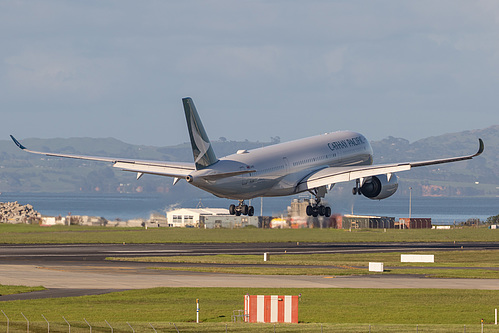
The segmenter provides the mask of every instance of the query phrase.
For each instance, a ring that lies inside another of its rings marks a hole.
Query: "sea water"
[[[79,193],[0,193],[0,202],[18,201],[21,205],[30,204],[41,214],[51,216],[81,215],[98,216],[111,220],[117,219],[148,218],[151,213],[157,213],[164,214],[171,209],[204,207],[215,208],[227,208],[229,204],[237,202],[212,196],[197,198],[182,202],[172,202],[171,198],[160,194],[128,193],[121,194]],[[499,197],[411,197],[393,197],[377,201],[360,196],[327,196],[326,199],[335,214],[351,214],[402,217],[409,217],[409,207],[411,207],[411,216],[430,218],[434,224],[449,224],[462,222],[472,218],[478,218],[482,221],[499,214]],[[246,204],[254,205],[255,215],[274,216],[286,216],[288,207],[293,199],[300,197],[288,197],[254,199]]]

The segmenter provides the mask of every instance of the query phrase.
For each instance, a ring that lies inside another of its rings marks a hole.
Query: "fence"
[[[306,323],[294,324],[264,324],[233,322],[228,323],[214,322],[193,323],[189,322],[176,323],[166,322],[109,322],[105,319],[103,322],[89,321],[83,317],[83,321],[69,321],[62,315],[63,321],[50,321],[42,314],[43,321],[30,320],[21,311],[21,315],[26,321],[11,321],[4,311],[0,310],[5,317],[5,321],[0,323],[0,333],[4,327],[6,333],[27,332],[25,333],[60,332],[76,333],[83,332],[133,332],[178,332],[245,332],[249,331],[256,332],[277,332],[281,333],[294,332],[367,332],[371,333],[420,332],[459,332],[470,333],[499,332],[499,326],[495,323],[482,323],[469,325],[447,324],[427,324],[423,325],[417,324],[344,324],[318,323],[310,324]]]
[[[451,332],[478,333],[482,332],[491,333],[499,333],[499,325],[485,324],[482,328],[481,324],[457,324],[453,325],[421,324],[408,325],[402,324],[314,324],[303,323],[297,324],[269,324],[205,322],[198,324],[191,322],[174,323],[166,322],[128,322],[90,321],[86,319],[75,321],[70,320],[50,321],[41,320],[35,321],[28,317],[26,321],[6,321],[0,322],[0,332],[13,333],[43,333],[47,332],[90,333],[102,332],[121,333],[127,332],[131,333],[148,332],[152,333],[165,332],[179,333],[192,332],[229,332],[240,333],[249,331],[253,332],[282,333],[301,332],[334,333],[353,332],[376,333],[408,333]]]

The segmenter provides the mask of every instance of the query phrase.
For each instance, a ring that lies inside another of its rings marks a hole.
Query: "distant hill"
[[[107,163],[49,157],[26,153],[15,146],[11,140],[0,140],[0,192],[100,192],[107,193],[128,192],[163,193],[168,196],[172,185],[172,178],[148,175],[144,175],[140,180],[136,180],[136,174],[117,170]],[[23,144],[33,150],[100,156],[122,157],[134,159],[177,161],[193,161],[190,143],[185,143],[173,146],[161,147],[128,144],[113,138],[73,138],[65,139],[58,138],[54,139],[22,139]],[[271,142],[239,142],[222,139],[224,140],[213,141],[214,148],[218,156],[224,156],[235,152],[239,149],[253,149],[271,144]],[[174,196],[180,200],[194,197],[199,198],[211,195],[181,181],[175,187]]]
[[[499,175],[499,124],[485,129],[454,133],[422,139],[412,143],[402,138],[389,137],[380,141],[371,142],[375,153],[375,163],[382,163],[423,160],[470,154],[478,149],[478,138],[483,138],[485,145],[485,151],[481,156],[471,161],[437,165],[412,169],[411,171],[400,173],[399,177],[407,184],[406,188],[412,185],[417,194],[451,196],[498,195]]]
[[[431,159],[470,154],[478,148],[478,136],[485,141],[485,151],[482,156],[472,161],[418,168],[398,174],[400,181],[400,188],[397,195],[406,195],[408,187],[412,186],[414,195],[461,196],[470,196],[497,195],[499,182],[499,125],[480,130],[461,132],[426,138],[412,143],[402,138],[389,137],[372,143],[375,154],[375,163],[399,162]],[[172,185],[172,178],[146,175],[137,181],[134,174],[114,169],[109,164],[89,161],[45,157],[22,152],[9,140],[0,140],[0,192],[123,192],[159,192],[168,195]],[[30,149],[65,153],[120,157],[136,159],[179,161],[193,161],[189,142],[173,146],[159,147],[128,144],[113,138],[71,138],[67,139],[55,138],[53,139],[26,139],[21,141]],[[224,156],[235,152],[240,149],[253,149],[276,143],[279,138],[272,138],[271,142],[240,142],[221,139],[212,143],[217,156]],[[197,197],[208,195],[181,181],[174,190],[174,196]]]

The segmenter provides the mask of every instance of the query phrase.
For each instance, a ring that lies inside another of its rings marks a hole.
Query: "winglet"
[[[482,139],[481,138],[477,139],[479,140],[479,148],[478,152],[474,155],[472,156],[474,157],[479,155],[483,153],[484,149],[484,143]]]
[[[468,160],[478,156],[482,154],[484,150],[484,144],[483,140],[479,137],[479,148],[478,150],[475,154],[457,157],[447,158],[434,160],[424,161],[415,162],[411,162],[408,164],[412,167],[416,167],[432,165],[446,163],[455,162],[457,161]]]
[[[24,146],[16,139],[11,135],[10,136],[11,138],[14,142],[20,149],[24,150],[27,148]]]

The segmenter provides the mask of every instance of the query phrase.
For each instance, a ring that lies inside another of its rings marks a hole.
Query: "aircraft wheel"
[[[352,190],[352,194],[355,195],[357,194],[357,188],[354,187]]]
[[[310,205],[306,207],[306,212],[307,216],[312,216],[313,212],[313,210],[312,205],[311,207]]]
[[[254,214],[254,208],[253,206],[249,206],[248,212],[248,216],[253,216]]]
[[[314,207],[313,210],[312,216],[315,217],[317,217],[319,214],[318,208],[316,207]]]
[[[357,192],[358,195],[361,195],[362,193],[361,188],[359,188]]]
[[[241,210],[241,214],[244,215],[248,215],[248,213],[249,209],[247,205],[242,205]]]
[[[229,207],[229,214],[231,215],[235,215],[236,211],[234,203],[233,205],[232,203]]]
[[[330,217],[331,215],[331,208],[329,207],[325,207],[325,212],[324,216],[326,217]]]
[[[318,208],[318,213],[320,216],[324,216],[325,215],[326,207],[322,205],[321,204]]]

